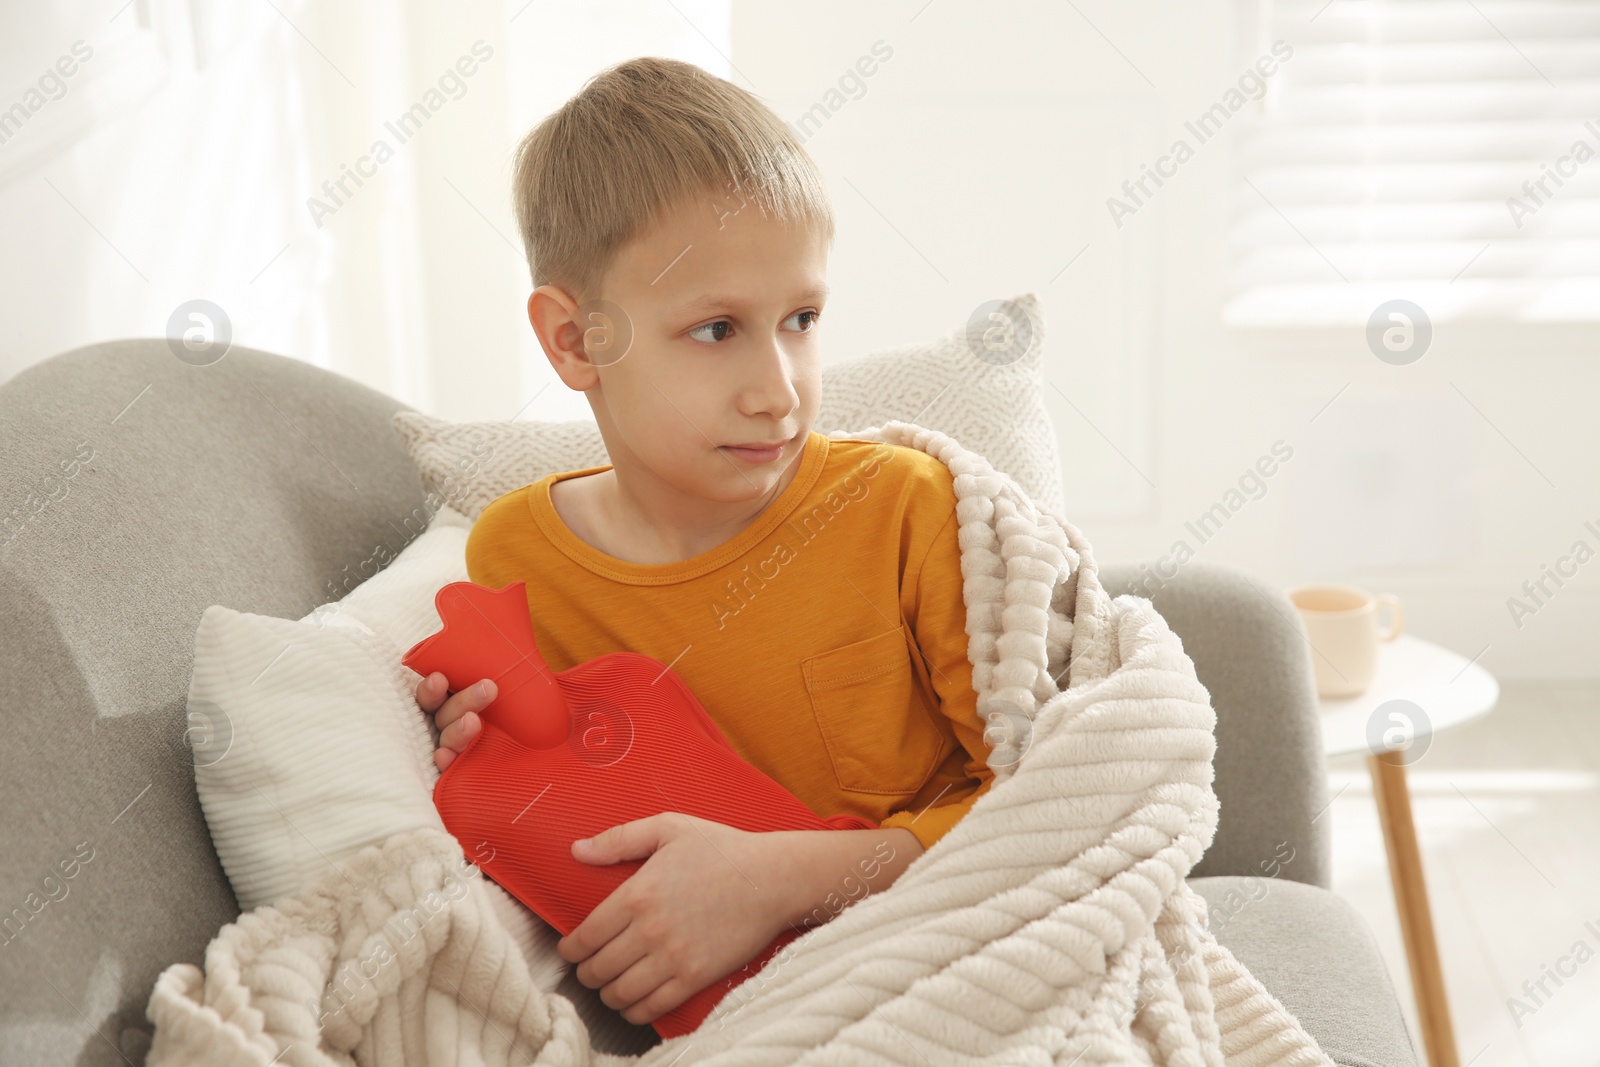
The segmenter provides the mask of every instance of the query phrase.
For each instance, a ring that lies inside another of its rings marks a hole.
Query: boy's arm
[[[882,827],[874,830],[785,831],[760,835],[777,846],[773,853],[775,884],[783,888],[786,894],[779,906],[778,917],[801,932],[833,920],[851,903],[889,887],[924,850],[916,835],[903,828]]]
[[[957,740],[967,757],[962,767],[967,780],[928,790],[904,810],[893,812],[880,823],[883,828],[904,828],[916,836],[925,850],[947,833],[991,786],[994,775],[986,763],[990,748],[984,739],[985,724],[978,714],[968,643],[954,491],[946,485],[949,510],[909,588],[915,592],[902,603],[942,714],[949,720]]]

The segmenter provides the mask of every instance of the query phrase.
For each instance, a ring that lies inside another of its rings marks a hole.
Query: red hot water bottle
[[[752,832],[878,828],[875,822],[848,814],[821,819],[785,788],[740,757],[678,675],[654,658],[628,651],[606,654],[557,673],[544,662],[536,645],[523,581],[516,581],[497,591],[466,581],[447,584],[435,596],[443,629],[410,648],[401,662],[424,676],[441,671],[456,692],[485,677],[495,680],[498,697],[482,711],[482,730],[440,775],[433,797],[444,824],[479,868],[566,937],[646,860],[600,866],[584,864],[571,856],[571,844],[616,825],[672,810]],[[726,993],[754,974],[801,931],[791,927],[746,966],[716,981],[652,1023],[664,1040],[694,1031]]]

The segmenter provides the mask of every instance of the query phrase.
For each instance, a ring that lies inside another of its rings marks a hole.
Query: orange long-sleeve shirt
[[[611,557],[576,537],[555,512],[548,490],[554,481],[608,470],[603,466],[553,474],[495,500],[480,514],[469,535],[465,558],[470,580],[495,589],[524,580],[541,655],[557,672],[605,653],[627,650],[653,657],[678,672],[741,757],[784,786],[821,817],[848,812],[910,830],[927,849],[950,829],[993,782],[971,677],[952,473],[940,460],[912,447],[829,437],[812,431],[791,484],[751,525],[728,542],[690,559],[668,564],[640,564]]]

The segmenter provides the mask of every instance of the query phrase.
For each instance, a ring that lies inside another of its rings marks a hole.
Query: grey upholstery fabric
[[[1197,678],[1209,690],[1217,716],[1214,788],[1220,803],[1218,834],[1191,876],[1262,874],[1286,841],[1294,854],[1279,876],[1327,888],[1331,885],[1330,819],[1318,817],[1329,801],[1312,662],[1299,615],[1283,591],[1240,569],[1194,560],[1149,595],[1138,588],[1139,564],[1102,564],[1102,583],[1110,594],[1148,595],[1196,665]]]
[[[1418,1063],[1391,979],[1370,930],[1352,906],[1332,892],[1285,878],[1293,864],[1277,877],[1193,877],[1190,885],[1207,900],[1213,933],[1277,997],[1336,1063],[1352,1067]]]
[[[359,571],[380,542],[399,552],[406,514],[423,503],[420,480],[389,424],[396,401],[302,362],[237,348],[207,368],[183,364],[160,339],[122,341],[75,350],[23,371],[0,387],[0,701],[5,713],[3,870],[0,874],[0,936],[0,1064],[98,1065],[140,1062],[148,1041],[144,1009],[158,972],[177,959],[199,963],[207,941],[239,912],[199,809],[186,733],[185,702],[199,617],[210,604],[293,619],[344,593],[330,584]],[[91,858],[63,877],[80,843]]]
[[[0,755],[5,809],[0,907],[0,1064],[140,1065],[149,1041],[144,1009],[156,975],[174,961],[201,963],[204,946],[239,910],[212,848],[195,792],[184,716],[194,632],[210,604],[293,619],[342,596],[408,543],[426,523],[422,486],[388,420],[405,405],[347,379],[295,360],[237,347],[208,368],[185,365],[157,338],[103,343],[62,354],[0,384],[0,702],[10,743]],[[1239,572],[1195,562],[1152,598],[1190,652],[1219,712],[1216,788],[1222,800],[1221,830],[1197,873],[1258,875],[1283,840],[1296,849],[1279,878],[1327,884],[1327,845],[1310,819],[1326,801],[1307,655],[1276,615],[1278,594]],[[1394,1003],[1367,1008],[1384,968],[1356,918],[1316,925],[1313,913],[1331,906],[1282,884],[1241,932],[1266,919],[1245,960],[1274,991],[1292,989],[1327,1020],[1329,1047],[1371,1051],[1373,1063],[1413,1064]],[[1104,571],[1113,593],[1133,579],[1132,566]],[[1325,966],[1332,956],[1348,959],[1349,972]]]

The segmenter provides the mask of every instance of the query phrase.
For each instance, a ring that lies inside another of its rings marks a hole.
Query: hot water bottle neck
[[[654,658],[631,652],[608,653],[560,672],[552,672],[537,649],[523,580],[496,591],[468,581],[446,584],[435,597],[443,628],[411,648],[401,662],[421,674],[444,673],[451,691],[461,691],[482,678],[494,679],[499,694],[481,713],[483,728],[443,772],[433,794],[442,821],[481,870],[566,936],[646,860],[595,866],[572,859],[571,844],[616,825],[672,810],[753,832],[877,828],[874,822],[851,814],[820,818],[777,782],[741,758],[677,674]],[[801,930],[793,928],[779,935],[750,964],[718,980],[651,1024],[665,1040],[694,1030],[726,993],[755,973]]]

